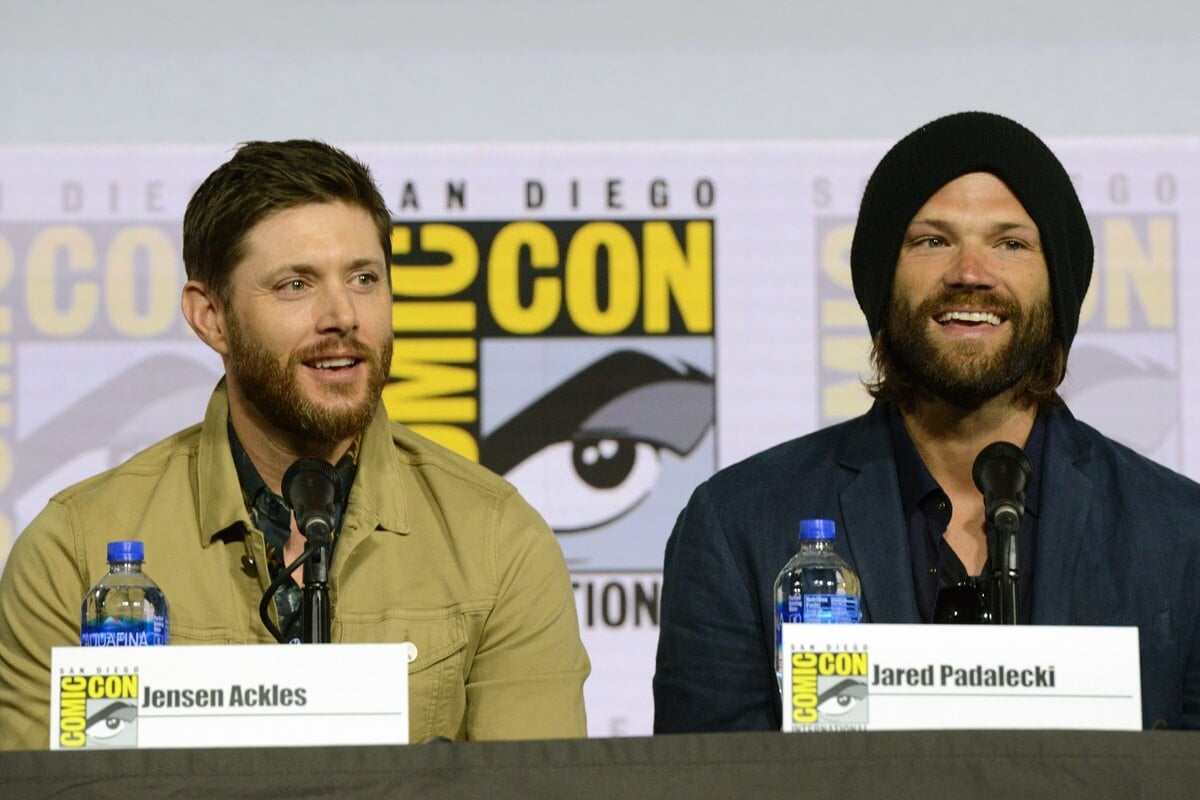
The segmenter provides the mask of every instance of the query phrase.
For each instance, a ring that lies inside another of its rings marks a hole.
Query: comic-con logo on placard
[[[790,658],[791,692],[789,707],[789,730],[797,731],[863,728],[869,720],[868,656],[866,652],[801,651],[792,653]]]
[[[714,471],[714,227],[712,219],[571,220],[402,223],[393,227],[394,356],[384,401],[392,418],[507,477],[554,528],[573,571],[660,570],[666,534],[691,489]]]
[[[138,674],[69,674],[59,676],[60,699],[58,736],[60,747],[67,748],[135,747],[137,743],[138,699]]]

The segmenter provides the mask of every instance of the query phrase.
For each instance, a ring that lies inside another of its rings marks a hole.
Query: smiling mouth
[[[327,370],[336,371],[354,367],[359,363],[361,359],[346,356],[348,357],[329,357],[316,359],[305,362],[306,366],[321,370]]]
[[[993,312],[985,311],[948,311],[934,316],[935,321],[942,325],[953,323],[972,325],[986,325],[994,327],[999,326],[1005,319]]]

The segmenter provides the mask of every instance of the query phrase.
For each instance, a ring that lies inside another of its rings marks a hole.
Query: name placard
[[[63,750],[95,748],[149,748],[407,744],[409,732],[408,699],[408,666],[416,651],[410,643],[392,644],[256,645],[125,647],[57,647],[52,649],[50,749]]]
[[[1136,627],[947,625],[824,625],[784,624],[783,629],[783,730],[789,732],[867,730],[962,729],[1052,729],[1141,730],[1140,670]]]

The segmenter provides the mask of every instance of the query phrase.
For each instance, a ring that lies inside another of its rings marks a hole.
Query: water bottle
[[[800,548],[780,572],[774,585],[776,646],[775,661],[776,675],[782,687],[782,625],[789,622],[810,623],[858,623],[861,619],[861,599],[859,578],[834,549],[836,533],[834,520],[824,519],[805,519],[800,522],[799,534]]]
[[[110,571],[89,591],[82,605],[81,622],[81,645],[89,646],[167,645],[169,636],[168,604],[162,590],[141,570],[144,559],[144,544],[139,541],[113,541],[106,546]]]

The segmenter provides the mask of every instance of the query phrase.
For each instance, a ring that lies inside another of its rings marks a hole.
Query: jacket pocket
[[[465,677],[466,625],[462,612],[438,609],[427,610],[395,609],[372,613],[337,613],[330,630],[334,642],[369,643],[388,643],[411,642],[415,649],[408,671],[409,740],[413,743],[423,742],[435,736],[458,740],[465,725]]]

